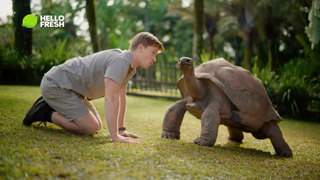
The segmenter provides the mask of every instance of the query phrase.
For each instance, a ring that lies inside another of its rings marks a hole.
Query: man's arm
[[[124,137],[118,134],[118,120],[120,93],[120,86],[113,80],[109,78],[104,78],[105,88],[105,112],[106,120],[111,138],[115,141],[133,143],[138,143],[140,142],[127,138]]]
[[[124,123],[126,108],[126,88],[120,88],[120,109],[119,118],[118,125],[119,129],[120,127],[124,127]]]
[[[122,88],[124,89],[120,89],[120,109],[118,123],[118,127],[124,127],[124,123],[126,108],[126,88]],[[141,138],[140,136],[133,134],[131,134],[131,133],[124,130],[123,130],[119,132],[120,134],[121,135],[127,137]]]

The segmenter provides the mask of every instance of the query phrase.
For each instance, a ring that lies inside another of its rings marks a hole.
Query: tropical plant
[[[277,94],[276,96],[276,91],[279,80],[279,76],[271,69],[271,64],[270,60],[269,63],[263,68],[259,68],[258,65],[258,59],[257,55],[254,59],[254,64],[252,70],[252,74],[256,77],[260,79],[263,83],[266,90],[268,94],[270,99],[275,107],[279,106],[278,103],[280,103],[276,100],[278,100]]]
[[[295,116],[301,112],[309,111],[315,107],[319,107],[316,101],[312,101],[311,99],[320,97],[319,82],[317,78],[313,77],[312,72],[309,68],[309,64],[306,59],[297,58],[293,59],[287,63],[280,67],[280,74],[278,75],[271,69],[270,60],[266,67],[259,69],[257,63],[257,57],[255,57],[254,64],[252,71],[253,75],[259,78],[263,82],[266,89],[271,100],[276,108],[282,112],[286,112],[289,108],[292,115]]]
[[[299,58],[295,58],[290,61],[280,68],[281,73],[279,77],[278,85],[276,91],[277,93],[282,95],[281,102],[277,102],[283,107],[286,108],[290,107],[291,111],[293,115],[302,111],[306,111],[308,107],[309,99],[308,97],[314,97],[319,96],[319,90],[317,90],[319,83],[316,78],[312,77],[312,71],[309,70],[309,64],[306,60]]]
[[[207,62],[210,60],[209,56],[207,54],[203,49],[201,55],[200,53],[200,58],[202,63]]]
[[[313,49],[320,39],[320,0],[313,0],[312,2],[312,6],[308,17],[309,23],[308,27],[305,27],[305,31],[308,36],[311,43],[311,49]]]
[[[55,66],[63,63],[67,60],[80,54],[75,54],[75,52],[79,52],[80,51],[75,51],[76,45],[80,42],[73,42],[69,44],[67,44],[67,40],[58,40],[56,44],[50,44],[41,48],[37,50],[36,51],[33,63],[29,67],[34,68],[40,71],[45,71],[49,70],[52,66]]]

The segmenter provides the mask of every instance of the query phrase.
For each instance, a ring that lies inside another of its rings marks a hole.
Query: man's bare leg
[[[98,112],[97,111],[92,102],[90,102],[86,97],[83,101],[84,103],[93,114],[95,117],[99,124],[99,130],[100,130],[102,126],[102,122]]]
[[[101,125],[91,111],[88,111],[90,112],[72,121],[70,121],[65,117],[59,113],[58,112],[54,112],[52,115],[52,122],[62,128],[69,132],[77,133],[82,134],[87,134],[92,135],[94,134],[100,129]]]

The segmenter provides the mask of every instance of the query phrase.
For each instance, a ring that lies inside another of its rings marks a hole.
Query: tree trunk
[[[241,66],[241,59],[239,57],[240,46],[241,42],[241,38],[237,37],[235,37],[234,39],[235,49],[234,47],[235,51],[235,65],[237,66]]]
[[[205,24],[206,30],[208,34],[209,53],[209,59],[210,61],[213,57],[214,45],[213,39],[215,35],[218,31],[217,30],[216,23],[219,19],[219,15],[216,14],[216,15],[205,14]]]
[[[275,39],[273,38],[269,38],[268,36],[268,60],[270,64],[271,69],[273,69],[274,65],[275,49]]]
[[[259,33],[256,31],[255,30],[255,34],[253,39],[255,43],[257,52],[258,60],[257,65],[260,70],[262,69],[262,62],[263,64],[262,56],[262,52],[261,48],[262,49],[261,45],[261,41],[259,37]]]
[[[15,48],[18,52],[20,56],[31,56],[32,52],[32,28],[27,28],[22,26],[22,22],[24,17],[29,14],[31,14],[30,1],[31,0],[25,0],[21,1],[17,0],[13,0],[12,2],[13,4],[12,9],[13,7],[13,19],[14,29],[15,39],[14,46]]]
[[[70,36],[70,40],[72,40],[76,39],[77,35],[76,34],[76,25],[75,27],[74,22],[73,20],[75,16],[75,14],[77,10],[73,10],[71,5],[69,1],[66,1],[64,5],[65,10],[71,14],[68,18],[65,18],[65,27],[64,27],[67,32],[68,32]],[[44,1],[49,1],[47,0],[41,0]],[[52,4],[52,0],[48,0],[51,1]]]
[[[193,47],[193,59],[194,59],[196,64],[198,64],[198,65],[202,63],[200,57],[201,52],[202,54],[203,46],[203,36],[202,38],[203,30],[203,16],[204,16],[203,12],[203,8],[204,4],[203,5],[203,0],[195,0],[194,3],[194,28]]]
[[[146,5],[145,6],[145,18],[144,16],[145,20],[144,19],[145,23],[144,21],[145,29],[145,31],[148,32],[149,30],[148,17],[149,17],[148,13],[149,14],[148,12],[149,6],[148,0],[145,0]]]
[[[70,21],[65,23],[65,30],[69,33],[70,37],[71,41],[72,40],[76,39],[77,35],[76,34],[76,26],[75,26],[72,18]]]
[[[266,38],[267,36],[268,42],[268,64],[269,62],[272,70],[275,66],[276,61],[275,58],[275,54],[276,50],[275,47],[276,39],[281,33],[280,26],[283,21],[283,19],[279,17],[276,17],[272,16],[272,12],[271,7],[268,7],[269,13],[271,15],[267,16],[267,20],[265,26]]]
[[[248,70],[249,71],[251,71],[251,63],[253,51],[253,47],[252,32],[247,34],[246,33],[245,41],[245,45],[244,62],[244,68]]]
[[[98,52],[100,48],[99,39],[98,41],[97,27],[96,20],[95,7],[94,0],[86,0],[86,15],[89,25],[89,29],[91,40],[92,45],[93,49],[94,52]]]
[[[211,33],[209,33],[208,41],[209,45],[209,60],[212,60],[213,56],[214,46],[213,39],[214,35]]]

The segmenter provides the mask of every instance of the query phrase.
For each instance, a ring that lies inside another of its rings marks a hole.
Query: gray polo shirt
[[[67,60],[66,62],[60,65],[52,67],[45,75],[45,76],[53,79],[59,85],[61,89],[65,89],[74,91],[90,99],[96,99],[104,96],[104,78],[107,77],[113,80],[122,88],[126,88],[126,84],[136,71],[136,68],[133,68],[133,58],[131,50],[109,49],[111,50],[106,50],[83,57],[78,57]]]

